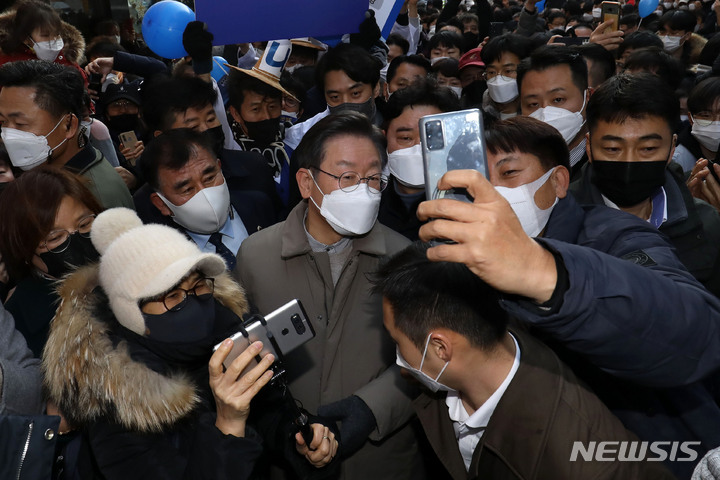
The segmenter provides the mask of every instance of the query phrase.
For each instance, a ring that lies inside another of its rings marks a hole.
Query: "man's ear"
[[[247,130],[244,122],[241,116],[239,111],[233,106],[229,107],[228,111],[232,117],[241,127],[244,133],[247,134]]]
[[[384,83],[383,86],[383,95],[385,100],[387,101],[389,98],[389,87],[388,83]]]
[[[453,346],[449,332],[444,329],[435,330],[431,335],[428,348],[433,350],[442,361],[447,362],[452,359],[453,351]]]
[[[70,121],[66,125],[66,132],[65,137],[68,139],[74,138],[78,132],[80,123],[79,119],[76,115],[72,114],[70,116]]]
[[[585,134],[586,140],[586,153],[588,157],[588,163],[592,163],[592,158],[591,147],[590,136],[589,132]]]
[[[303,199],[308,199],[311,195],[313,183],[314,183],[309,170],[305,168],[300,168],[296,174],[296,179],[299,189],[301,195]]]
[[[172,212],[164,202],[158,195],[157,193],[153,192],[150,196],[151,203],[160,211],[162,215],[167,216],[172,216]]]
[[[562,166],[556,167],[551,175],[551,182],[555,189],[555,193],[558,198],[565,198],[569,187],[570,179],[570,175],[569,171],[566,167]]]
[[[381,91],[380,84],[382,82],[378,81],[373,90],[373,98],[377,98],[380,94]]]
[[[677,134],[673,134],[672,139],[672,147],[670,152],[668,156],[667,163],[668,165],[672,160],[678,142],[677,139]]]

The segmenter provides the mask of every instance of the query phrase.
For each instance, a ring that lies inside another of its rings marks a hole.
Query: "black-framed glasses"
[[[70,243],[72,234],[77,233],[86,238],[90,237],[91,228],[96,216],[94,213],[81,218],[77,225],[77,229],[72,232],[64,229],[51,231],[40,245],[42,247],[53,253],[62,253],[67,249]]]
[[[186,305],[188,295],[193,294],[199,299],[205,300],[211,297],[214,292],[214,278],[207,278],[203,277],[198,280],[193,287],[189,289],[185,289],[178,287],[173,289],[160,298],[155,299],[143,303],[148,303],[151,301],[161,301],[168,311],[179,311]]]
[[[338,176],[323,170],[318,167],[312,167],[315,169],[337,180],[339,189],[344,192],[349,193],[357,189],[361,182],[365,182],[368,186],[371,192],[376,193],[380,193],[387,187],[388,181],[387,177],[379,173],[377,174],[366,177],[361,177],[357,172],[347,171]]]

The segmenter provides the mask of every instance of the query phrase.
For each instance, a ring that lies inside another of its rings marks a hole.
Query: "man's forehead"
[[[664,118],[653,115],[645,115],[641,116],[628,116],[614,120],[600,120],[594,124],[593,128],[589,135],[594,137],[601,136],[610,136],[630,140],[635,140],[660,136],[664,139],[672,138],[672,128]]]
[[[544,91],[549,92],[562,88],[569,92],[577,92],[581,94],[580,89],[573,83],[572,72],[569,65],[565,64],[556,65],[540,70],[529,70],[523,78],[522,87],[528,88],[527,83],[532,81],[537,84],[536,87],[541,87]]]

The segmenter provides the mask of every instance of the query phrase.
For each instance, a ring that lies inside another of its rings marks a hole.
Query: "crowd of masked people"
[[[604,17],[602,1],[552,0],[405,0],[386,39],[372,11],[333,47],[308,36],[213,47],[213,33],[200,21],[189,22],[181,38],[187,57],[170,61],[152,53],[133,30],[112,20],[95,21],[92,35],[81,32],[42,0],[18,0],[0,19],[0,478],[34,479],[219,478],[254,479],[719,479],[720,469],[720,166],[716,164],[720,132],[720,0],[661,2],[648,16],[645,0],[618,4],[619,18]],[[428,197],[419,120],[425,116],[479,108],[484,125],[482,147],[449,152],[448,164],[487,157],[484,171],[450,169],[433,188],[466,190],[468,201]],[[283,352],[280,338],[249,338],[246,328],[297,298],[314,334],[308,342]]]

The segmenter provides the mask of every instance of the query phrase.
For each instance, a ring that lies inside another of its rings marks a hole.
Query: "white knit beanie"
[[[99,283],[107,294],[112,311],[120,324],[138,334],[144,335],[146,328],[139,306],[140,299],[151,298],[168,291],[195,269],[210,277],[223,273],[227,269],[224,260],[216,254],[202,253],[195,243],[189,240],[180,232],[170,227],[156,224],[143,225],[134,211],[126,208],[113,208],[98,215],[92,226],[91,235],[92,242],[101,255],[99,270]]]

